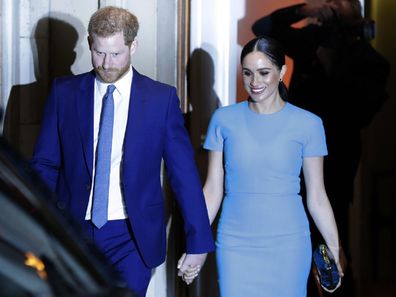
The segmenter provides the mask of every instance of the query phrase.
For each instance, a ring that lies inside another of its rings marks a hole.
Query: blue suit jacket
[[[127,211],[138,247],[145,262],[150,267],[155,267],[164,261],[166,252],[166,234],[164,200],[160,180],[161,159],[164,161],[169,179],[184,221],[187,253],[205,253],[213,250],[214,246],[200,179],[196,169],[192,148],[188,134],[184,126],[184,122],[175,88],[153,80],[140,74],[134,69],[128,118],[124,141],[121,184]],[[55,79],[44,112],[42,126],[31,163],[33,167],[56,194],[61,202],[66,206],[77,221],[83,224],[92,182],[93,158],[93,117],[95,73],[93,71],[75,76]]]

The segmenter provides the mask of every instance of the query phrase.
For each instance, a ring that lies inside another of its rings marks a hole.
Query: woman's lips
[[[251,91],[253,94],[257,94],[263,92],[265,89],[265,87],[261,88],[251,88]]]

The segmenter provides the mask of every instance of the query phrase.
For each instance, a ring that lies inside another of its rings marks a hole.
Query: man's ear
[[[91,49],[92,51],[91,47],[92,43],[92,40],[90,36],[88,36],[87,39],[90,51]]]
[[[138,42],[136,38],[135,38],[131,44],[130,49],[130,55],[132,56],[136,51],[138,46]]]

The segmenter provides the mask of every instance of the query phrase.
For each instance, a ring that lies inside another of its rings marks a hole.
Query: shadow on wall
[[[75,49],[78,44],[79,39],[78,32],[82,32],[80,28],[75,28],[83,25],[79,20],[61,13],[51,13],[51,17],[44,17],[39,20],[32,32],[31,39],[31,45],[36,81],[23,85],[14,85],[11,90],[5,114],[4,129],[3,134],[6,140],[26,158],[30,158],[32,154],[36,138],[39,131],[43,108],[47,97],[52,79],[59,76],[72,75],[71,67],[76,58],[76,53]],[[71,23],[62,20],[60,19],[68,19]],[[21,71],[23,71],[23,65],[21,65]]]
[[[195,49],[191,55],[187,67],[187,82],[188,88],[189,110],[185,119],[195,153],[196,163],[202,182],[204,182],[206,177],[208,153],[203,148],[203,143],[205,139],[208,125],[211,117],[214,111],[222,105],[214,89],[215,79],[215,66],[213,58],[217,53],[206,45],[206,49],[200,48]],[[217,276],[215,258],[215,253],[210,253],[200,274],[191,286],[185,286],[179,283],[177,286],[182,296],[198,297],[199,296],[209,296],[214,297],[219,296],[217,284]],[[177,233],[181,238],[182,230],[178,230]],[[213,230],[216,230],[216,221],[213,224]],[[176,246],[181,249],[180,243]]]
[[[187,68],[187,77],[189,104],[188,122],[192,143],[198,160],[197,161],[202,181],[205,176],[207,160],[205,159],[201,159],[205,153],[202,146],[205,139],[207,128],[211,117],[213,113],[221,104],[217,94],[214,89],[215,79],[215,66],[211,55],[206,50],[199,48],[194,50],[190,58]]]

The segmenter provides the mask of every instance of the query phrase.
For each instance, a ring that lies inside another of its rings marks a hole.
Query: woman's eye
[[[245,76],[249,76],[252,74],[248,71],[243,71],[243,75]]]
[[[260,71],[260,75],[263,76],[265,76],[269,74],[269,72],[267,71]]]

